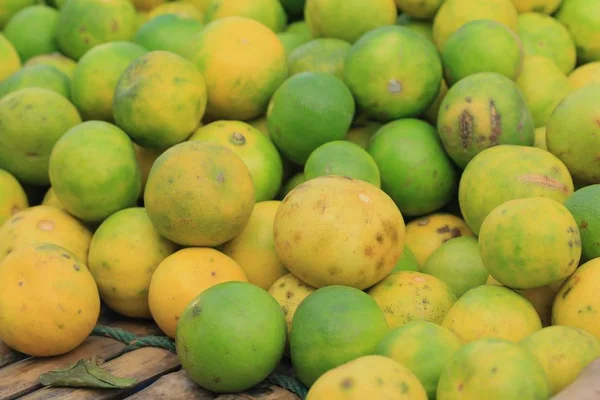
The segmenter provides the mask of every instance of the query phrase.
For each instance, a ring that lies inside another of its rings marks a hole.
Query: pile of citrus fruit
[[[187,0],[0,0],[0,339],[16,350],[36,357],[71,352],[91,333],[103,304],[129,318],[152,319],[174,341],[183,367],[197,384],[217,393],[245,391],[264,380],[284,357],[290,357],[298,380],[309,389],[308,400],[363,399],[546,399],[568,387],[600,352],[600,0]]]

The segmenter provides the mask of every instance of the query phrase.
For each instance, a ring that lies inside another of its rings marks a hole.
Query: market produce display
[[[12,362],[0,357],[0,368],[25,357],[37,360],[69,355],[80,362],[69,369],[21,371],[35,377],[29,388],[6,392],[0,383],[0,400],[26,395],[44,385],[108,390],[130,388],[135,379],[124,369],[104,369],[97,359],[77,357],[93,334],[116,338],[129,346],[153,346],[171,351],[176,361],[162,372],[183,368],[179,386],[211,398],[250,391],[275,382],[291,396],[271,399],[346,400],[547,400],[570,390],[600,355],[600,0],[0,0],[0,346],[15,354]],[[133,333],[102,325],[106,311],[133,323]],[[139,339],[137,322],[152,323],[158,334]],[[81,369],[87,378],[72,378]]]

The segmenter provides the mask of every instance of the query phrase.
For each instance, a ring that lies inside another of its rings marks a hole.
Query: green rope
[[[103,325],[97,325],[93,330],[91,336],[101,336],[114,339],[126,344],[123,353],[146,347],[153,347],[162,348],[176,354],[176,348],[174,340],[166,336],[156,336],[152,335],[146,336],[138,336],[130,332],[123,329],[111,327]],[[307,390],[297,379],[274,372],[266,378],[265,381],[289,391],[297,395],[302,400],[304,400],[307,394]]]

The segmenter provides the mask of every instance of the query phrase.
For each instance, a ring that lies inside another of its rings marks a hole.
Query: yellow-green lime
[[[16,48],[23,62],[25,62],[32,57],[58,51],[58,47],[56,43],[56,33],[59,14],[56,9],[43,5],[37,5],[22,9],[11,18],[4,28],[4,35]]]
[[[294,75],[303,72],[327,72],[335,75],[342,79],[345,59],[351,47],[351,44],[343,40],[331,38],[322,38],[312,40],[298,47],[292,51],[288,58],[290,71],[290,75]]]
[[[47,65],[35,65],[24,67],[0,82],[0,98],[18,90],[26,88],[43,88],[51,90],[67,98],[70,98],[70,80],[68,76],[61,72],[57,68]]]

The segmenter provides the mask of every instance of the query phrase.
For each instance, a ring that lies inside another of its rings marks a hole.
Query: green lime
[[[77,63],[73,60],[65,56],[58,52],[53,52],[55,53],[44,54],[33,57],[28,60],[23,66],[29,66],[38,65],[42,64],[54,67],[67,76],[72,79]]]
[[[204,28],[203,24],[195,19],[185,18],[175,14],[166,14],[153,18],[140,27],[134,38],[135,42],[149,51],[160,50],[170,51],[186,58],[190,59],[193,55],[193,48],[192,44],[195,36]]]
[[[304,72],[327,72],[335,75],[342,79],[345,59],[351,47],[351,44],[343,40],[331,38],[321,38],[312,40],[298,47],[292,51],[288,58],[290,72],[290,76]]]
[[[565,205],[574,217],[578,225],[582,244],[582,259],[584,262],[595,258],[600,257],[600,209],[597,204],[600,204],[600,184],[597,184],[585,187],[578,190],[567,199]]]
[[[308,25],[305,20],[300,20],[289,24],[285,31],[285,32],[294,33],[299,35],[303,38],[305,42],[309,41],[313,38],[312,34]]]
[[[34,56],[51,53],[58,51],[56,40],[56,32],[59,14],[56,9],[43,5],[38,5],[25,8],[13,16],[6,25],[4,29],[4,34],[9,41],[15,46],[23,62]]]
[[[416,257],[409,247],[405,245],[404,250],[401,256],[397,262],[392,272],[409,271],[419,272],[421,268]]]
[[[397,25],[403,26],[423,35],[433,44],[436,44],[433,36],[433,25],[432,21],[428,20],[422,20],[413,18],[406,14],[401,14],[397,19]]]
[[[70,80],[68,76],[61,72],[57,68],[47,65],[34,65],[24,67],[6,78],[6,79],[0,82],[0,98],[18,90],[26,88],[43,88],[51,90],[63,96],[68,99],[70,96]]]
[[[285,32],[281,32],[277,33],[277,36],[284,48],[287,57],[289,57],[292,52],[297,48],[308,41],[298,33],[290,32]]]

